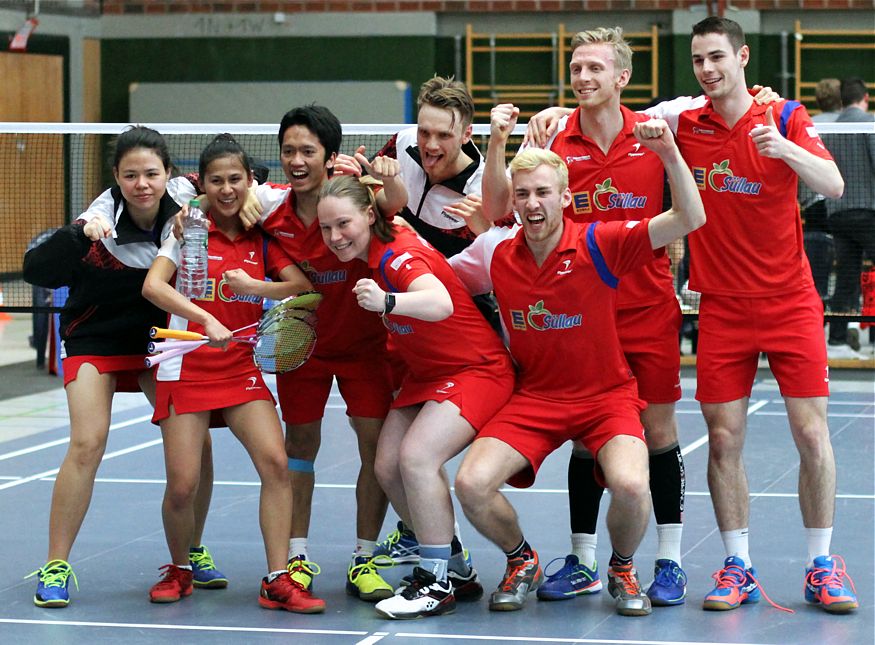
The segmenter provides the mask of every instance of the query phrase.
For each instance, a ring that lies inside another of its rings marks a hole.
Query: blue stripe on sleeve
[[[391,292],[397,293],[398,291],[389,279],[386,273],[385,266],[388,261],[394,255],[394,251],[388,248],[382,257],[379,264],[379,269],[382,277]]]
[[[611,288],[617,288],[619,281],[617,277],[612,274],[598,246],[595,236],[595,230],[598,222],[589,225],[586,234],[586,244],[596,270],[598,274],[604,283]]]
[[[796,101],[787,101],[784,105],[780,116],[780,120],[778,126],[780,132],[786,139],[787,133],[787,124],[792,115],[795,110],[801,107],[800,103]]]

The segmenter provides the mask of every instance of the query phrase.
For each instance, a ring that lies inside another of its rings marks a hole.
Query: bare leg
[[[377,480],[374,467],[380,433],[383,423],[383,419],[351,417],[350,422],[356,433],[361,464],[356,486],[357,515],[356,520],[356,536],[363,539],[377,541],[384,520],[389,500]]]
[[[528,461],[518,452],[505,443],[495,438],[485,437],[474,441],[468,450],[456,478],[456,493],[466,516],[476,529],[505,552],[512,550],[521,542],[523,536],[516,512],[504,495],[499,492],[506,480],[528,466]]]
[[[784,397],[792,434],[800,456],[799,491],[799,500],[804,526],[808,528],[828,528],[833,526],[835,503],[836,473],[835,462],[827,424],[827,397],[807,398]]]
[[[749,527],[749,490],[742,456],[746,430],[746,416],[749,398],[745,397],[731,402],[714,404],[703,403],[701,407],[708,427],[709,441],[708,484],[718,526],[721,532]]]
[[[405,434],[420,410],[420,406],[411,406],[406,408],[390,410],[384,423],[379,437],[375,461],[375,472],[378,482],[386,493],[395,511],[406,524],[412,527],[412,521],[402,478],[400,464],[401,447]]]
[[[54,484],[50,514],[48,560],[68,560],[72,548],[90,504],[95,476],[105,450],[111,415],[111,406],[116,380],[113,374],[100,374],[94,366],[86,363],[80,367],[76,380],[70,383],[66,389],[70,417],[71,437],[67,452]]]
[[[288,475],[292,491],[294,514],[293,512],[290,537],[307,537],[309,530],[313,494],[315,483],[315,474],[311,472],[303,472],[298,470],[288,469],[287,463]],[[311,462],[315,462],[321,443],[321,419],[310,423],[294,425],[286,424],[285,450],[288,458]]]
[[[291,529],[292,496],[287,471],[287,464],[280,421],[272,404],[267,401],[259,400],[226,409],[225,415],[232,431],[247,450],[259,475],[261,482],[259,517],[269,571],[277,571],[286,569],[288,537]]]
[[[600,450],[596,458],[603,472],[607,486],[611,492],[611,501],[607,516],[607,524],[613,548],[616,553],[626,557],[633,555],[639,546],[647,527],[650,511],[649,477],[647,448],[645,443],[635,437],[620,435],[609,440]]]

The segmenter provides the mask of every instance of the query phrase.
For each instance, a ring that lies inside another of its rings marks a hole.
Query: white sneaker
[[[395,619],[412,619],[429,616],[434,616],[454,612],[456,605],[452,584],[447,580],[437,581],[434,574],[416,566],[413,570],[413,579],[409,585],[400,588],[396,595],[378,602],[375,607],[378,614],[384,618]]]

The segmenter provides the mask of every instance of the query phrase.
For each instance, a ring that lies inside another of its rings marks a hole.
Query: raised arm
[[[649,232],[652,248],[661,248],[702,226],[705,222],[705,213],[700,195],[688,166],[681,155],[669,126],[663,119],[653,119],[649,121],[636,123],[634,135],[642,145],[654,151],[660,158],[665,168],[669,181],[673,208],[649,220]]]
[[[431,322],[436,322],[448,318],[454,311],[453,303],[450,295],[443,283],[434,275],[429,273],[418,276],[410,284],[406,292],[394,294],[395,303],[391,313]],[[360,279],[353,289],[359,305],[364,309],[382,314],[386,313],[387,303],[387,294],[373,279]]]
[[[506,173],[506,149],[507,141],[515,126],[519,115],[519,109],[511,104],[500,104],[491,109],[491,127],[482,181],[482,207],[483,213],[488,220],[495,221],[505,216],[511,209],[511,185]]]
[[[766,111],[764,125],[751,130],[750,135],[759,153],[763,156],[782,160],[790,166],[804,183],[815,192],[834,199],[840,198],[844,191],[844,181],[839,170],[834,161],[821,158],[786,138],[779,132],[774,119],[773,108],[769,107]]]

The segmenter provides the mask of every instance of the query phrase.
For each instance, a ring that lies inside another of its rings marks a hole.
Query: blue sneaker
[[[654,579],[647,591],[647,595],[650,599],[653,606],[667,606],[683,604],[685,602],[687,578],[686,574],[676,562],[670,559],[658,559],[655,564]]]
[[[388,534],[386,540],[378,543],[373,553],[374,557],[382,555],[392,558],[396,564],[418,564],[420,560],[419,551],[419,544],[414,533],[408,529],[404,527],[403,522],[399,521],[397,525],[397,529]]]
[[[846,573],[844,560],[839,556],[819,556],[813,560],[813,567],[806,570],[804,593],[806,602],[819,605],[826,611],[832,613],[846,613],[859,608],[855,588],[852,578]]]
[[[202,545],[198,547],[191,547],[189,552],[190,562],[193,573],[193,585],[199,588],[218,589],[228,587],[228,581],[224,574],[216,568],[212,557],[206,546]]]
[[[734,556],[728,556],[725,561],[723,568],[712,575],[718,585],[705,597],[703,608],[707,610],[726,610],[737,609],[740,605],[759,602],[761,595],[759,586],[754,568],[745,569],[743,560]]]
[[[567,600],[579,595],[598,593],[602,588],[602,583],[599,577],[597,563],[593,569],[581,564],[577,556],[572,553],[565,557],[563,566],[552,574],[547,574],[547,578],[540,586],[537,591],[538,600]],[[545,574],[553,563],[561,561],[561,557],[551,561],[545,569]]]
[[[63,608],[69,604],[69,596],[68,587],[71,576],[78,591],[78,582],[71,566],[65,560],[53,560],[48,562],[41,568],[28,575],[25,579],[35,576],[38,576],[38,586],[33,601],[36,606],[47,608]]]

